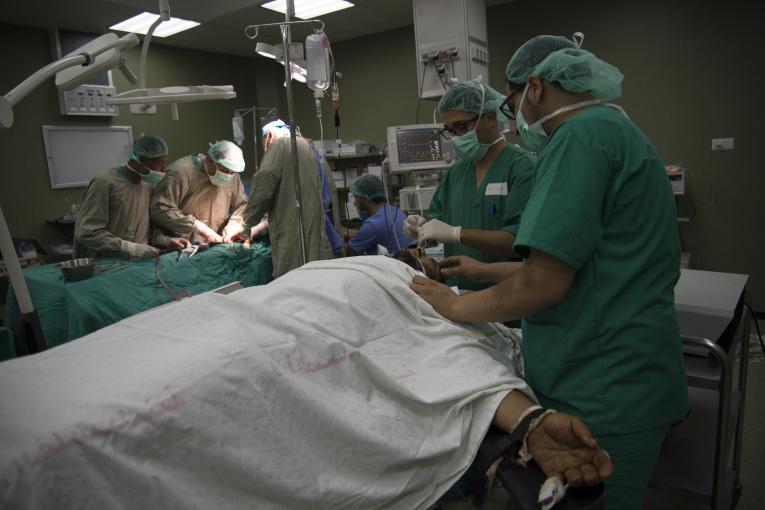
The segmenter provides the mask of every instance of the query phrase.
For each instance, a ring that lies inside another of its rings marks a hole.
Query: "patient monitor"
[[[411,173],[416,186],[402,187],[399,196],[399,204],[401,209],[408,212],[422,212],[427,209],[434,194],[442,171],[451,166],[455,159],[454,149],[451,141],[440,136],[441,124],[416,124],[418,125],[395,126],[387,127],[388,157],[391,174]]]

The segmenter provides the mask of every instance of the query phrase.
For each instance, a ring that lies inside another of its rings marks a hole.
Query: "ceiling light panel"
[[[159,18],[158,14],[143,12],[143,13],[109,27],[110,29],[120,31],[142,34],[146,34],[152,24]],[[162,23],[156,28],[153,34],[154,37],[167,37],[200,25],[198,22],[172,17],[169,20]]]
[[[295,10],[295,17],[302,19],[311,19],[321,15],[355,6],[352,3],[344,0],[294,0]],[[286,13],[286,0],[273,0],[260,6],[283,14]]]

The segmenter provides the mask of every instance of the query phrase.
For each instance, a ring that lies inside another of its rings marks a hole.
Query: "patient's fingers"
[[[574,416],[571,425],[571,429],[575,437],[586,445],[592,448],[596,448],[597,444],[590,431],[583,421]]]
[[[593,464],[597,467],[599,475],[601,479],[606,479],[612,476],[614,472],[615,468],[614,464],[607,452],[601,449],[596,454],[593,460]]]
[[[580,469],[584,484],[591,486],[595,486],[600,482],[600,478],[598,472],[595,467],[590,464],[584,464]]]

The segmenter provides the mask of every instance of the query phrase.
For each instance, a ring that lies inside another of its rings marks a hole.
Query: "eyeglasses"
[[[515,94],[519,92],[520,88],[517,89],[510,93],[507,97],[505,101],[499,106],[499,110],[506,116],[513,121],[515,118],[515,114],[513,110],[512,98]]]
[[[454,124],[450,127],[446,126],[439,131],[440,136],[446,139],[450,139],[454,137],[462,136],[468,132],[472,129],[474,123],[479,119],[479,115],[475,115],[474,117],[463,122],[459,122]]]

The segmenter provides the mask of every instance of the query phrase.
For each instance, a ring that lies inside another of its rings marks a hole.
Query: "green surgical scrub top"
[[[674,200],[662,161],[647,137],[621,112],[605,106],[594,106],[577,114],[558,127],[538,156],[532,192],[525,209],[514,249],[525,258],[532,249],[547,253],[577,270],[567,296],[558,304],[526,317],[523,322],[523,352],[527,381],[544,406],[580,416],[596,434],[618,434],[640,431],[682,418],[687,410],[687,384],[674,304],[674,287],[679,277],[680,248]]]
[[[431,202],[428,212],[429,219],[438,219],[451,225],[466,228],[488,230],[505,230],[516,234],[521,215],[531,190],[534,161],[528,153],[517,147],[509,144],[497,156],[481,183],[476,187],[475,165],[472,161],[462,160],[451,166],[444,174]],[[497,262],[509,260],[509,257],[498,257],[487,254],[477,249],[461,244],[445,244],[445,256],[466,255],[483,262]],[[465,279],[453,279],[448,282],[462,289],[478,290],[492,285]]]

